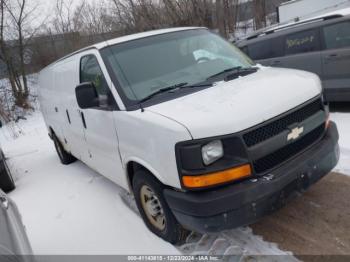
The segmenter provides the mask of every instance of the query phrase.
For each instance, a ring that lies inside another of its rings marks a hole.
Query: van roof
[[[180,31],[190,30],[197,29],[204,29],[201,27],[179,27],[175,28],[171,28],[155,30],[138,33],[129,35],[127,35],[102,42],[98,43],[92,46],[98,49],[101,49],[107,46],[114,45],[120,43],[126,42],[143,38],[151,36],[169,33]]]
[[[339,18],[345,17],[349,16],[350,12],[350,8],[345,8],[343,9],[334,11],[326,13],[327,14],[320,15],[310,18],[298,21],[299,22],[290,22],[272,25],[272,26],[261,29],[256,31],[251,34],[246,35],[245,37],[238,39],[237,39],[236,43],[244,42],[244,41],[253,39],[262,36],[273,33],[277,31],[288,30],[286,29],[294,28],[307,24],[315,23],[321,21],[329,20]]]
[[[97,43],[93,45],[88,46],[71,53],[55,61],[44,68],[43,70],[71,56],[90,49],[94,48],[99,50],[105,47],[117,44],[135,40],[152,36],[182,31],[189,30],[202,29],[206,29],[208,28],[200,27],[178,27],[174,28],[170,28],[149,31],[133,34],[127,35]]]

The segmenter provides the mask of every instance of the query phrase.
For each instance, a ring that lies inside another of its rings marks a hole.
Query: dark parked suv
[[[292,24],[282,25],[272,28],[268,28],[255,33],[234,43],[239,47],[255,61],[267,66],[282,67],[299,69],[312,72],[318,74],[322,81],[326,100],[331,101],[350,101],[350,16],[336,15],[331,15],[299,22]]]

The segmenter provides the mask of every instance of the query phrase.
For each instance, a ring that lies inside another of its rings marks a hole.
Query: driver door
[[[97,51],[91,51],[82,54],[80,58],[79,71],[80,69],[80,83],[89,82],[93,83],[97,91],[99,98],[99,106],[97,107],[86,109],[81,109],[82,118],[87,147],[87,165],[111,180],[119,184],[123,183],[123,169],[118,148],[119,145],[116,126],[115,124],[114,113],[117,109],[117,105],[110,89],[111,84],[110,80],[107,81],[101,65],[104,65]]]

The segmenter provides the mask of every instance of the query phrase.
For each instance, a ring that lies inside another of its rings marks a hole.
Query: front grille
[[[315,114],[319,111],[323,109],[322,102],[320,98],[311,103],[303,107],[272,122],[263,126],[253,130],[243,135],[243,138],[247,146],[249,147],[253,146],[270,138],[277,135],[285,130],[291,125],[295,123],[299,123],[310,117]]]
[[[255,168],[256,173],[261,173],[269,170],[282,163],[292,157],[296,155],[311,145],[319,139],[324,132],[325,128],[325,124],[323,124],[301,138],[297,141],[286,146],[272,153],[257,160],[253,162],[254,170]]]

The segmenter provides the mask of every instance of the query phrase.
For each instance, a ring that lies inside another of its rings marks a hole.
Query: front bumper
[[[321,140],[305,151],[276,169],[268,175],[254,179],[247,180],[240,183],[234,184],[209,191],[197,192],[180,192],[169,189],[164,189],[164,196],[169,206],[179,223],[189,229],[199,232],[213,232],[246,225],[253,223],[262,217],[283,206],[289,198],[293,196],[298,191],[303,191],[329,173],[335,166],[339,159],[338,133],[336,125],[331,122],[326,134]]]

